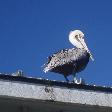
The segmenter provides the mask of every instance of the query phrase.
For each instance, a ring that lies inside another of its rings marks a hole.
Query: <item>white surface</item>
[[[0,80],[0,97],[5,96],[10,96],[24,98],[28,98],[42,100],[50,100],[62,102],[74,103],[85,104],[92,105],[105,106],[112,107],[112,93],[108,93],[95,91],[84,90],[72,88],[72,89],[61,87],[53,86],[43,85],[27,83],[10,81]]]

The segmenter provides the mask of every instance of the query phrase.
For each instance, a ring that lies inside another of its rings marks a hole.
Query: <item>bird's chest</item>
[[[80,52],[75,55],[74,56],[74,65],[73,63],[74,67],[74,68],[77,73],[83,70],[84,70],[87,65],[89,61],[89,54],[86,52]]]

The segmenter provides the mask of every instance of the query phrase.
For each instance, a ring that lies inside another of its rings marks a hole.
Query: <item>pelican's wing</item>
[[[72,49],[65,49],[58,51],[60,52],[55,53],[51,56],[48,57],[48,61],[45,65],[44,72],[50,71],[56,68],[57,67],[63,66],[63,65],[71,63],[74,59],[74,52],[72,52],[76,49],[74,48]]]
[[[51,56],[50,56],[48,61],[45,65],[44,72],[45,72],[49,71],[58,73],[66,75],[71,74],[74,72],[79,72],[83,70],[86,66],[89,60],[89,54],[84,50],[79,49],[75,48],[71,48],[73,49],[64,49],[56,53]]]

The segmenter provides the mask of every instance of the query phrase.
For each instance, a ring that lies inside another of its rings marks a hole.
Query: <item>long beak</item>
[[[90,55],[91,60],[94,61],[94,59],[92,55],[87,46],[84,40],[82,41],[78,39],[83,47],[85,48]]]
[[[90,55],[91,60],[94,61],[94,59],[92,55],[88,49],[88,52]]]

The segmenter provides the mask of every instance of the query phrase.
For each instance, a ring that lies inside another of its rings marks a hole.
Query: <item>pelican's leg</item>
[[[68,78],[66,78],[68,77],[64,75],[65,78],[67,82],[69,82]]]
[[[74,79],[73,80],[75,84],[77,82],[76,73],[73,73],[73,77]]]

